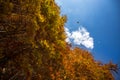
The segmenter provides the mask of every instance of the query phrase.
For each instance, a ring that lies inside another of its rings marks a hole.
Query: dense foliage
[[[94,60],[93,56],[88,52],[79,48],[74,48],[76,49],[71,50],[69,45],[65,42],[65,38],[66,38],[64,30],[64,24],[66,21],[66,16],[61,16],[60,13],[60,8],[56,5],[54,0],[0,0],[0,80],[53,80],[114,80],[114,78],[112,75],[111,70],[117,71],[117,67],[116,65],[111,63],[107,64],[103,64]]]

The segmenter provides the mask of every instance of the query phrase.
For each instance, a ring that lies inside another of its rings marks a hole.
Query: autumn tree
[[[117,72],[118,68],[116,64],[114,64],[111,62],[108,64],[102,64],[101,62],[94,60],[94,58],[91,54],[91,53],[85,50],[83,50],[79,48],[75,47],[77,48],[75,48],[72,50],[67,50],[70,52],[68,52],[69,54],[65,56],[64,55],[63,63],[65,67],[66,73],[66,77],[64,77],[68,80],[68,79],[71,80],[71,79],[76,80],[114,80],[114,76],[112,75],[111,71],[113,71]]]
[[[0,0],[0,71],[1,76],[0,76],[2,80],[9,79],[19,79],[24,78],[29,79],[33,77],[38,77],[41,79],[50,79],[51,74],[49,69],[52,65],[55,70],[51,73],[55,73],[59,70],[59,66],[57,70],[57,65],[60,65],[61,57],[61,51],[64,50],[65,43],[64,38],[65,40],[64,27],[63,28],[65,20],[66,21],[65,17],[60,16],[60,10],[58,6],[54,3],[54,0]]]
[[[65,41],[66,36],[64,30],[64,24],[66,21],[66,16],[61,16],[60,13],[60,8],[56,5],[54,0],[0,0],[0,80],[53,80],[80,80],[78,79],[85,80],[113,80],[113,77],[110,71],[111,70],[116,70],[116,66],[112,63],[103,65],[94,60],[91,54],[88,52],[78,48],[73,49],[72,51]]]

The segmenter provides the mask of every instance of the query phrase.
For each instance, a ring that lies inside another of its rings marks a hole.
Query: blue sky
[[[73,35],[74,35],[73,33],[78,31],[82,29],[78,27],[81,27],[85,29],[87,33],[89,33],[87,40],[87,42],[89,38],[92,38],[93,40],[93,48],[91,47],[87,47],[92,53],[96,60],[102,61],[103,63],[107,63],[110,61],[111,61],[120,65],[120,0],[56,0],[56,1],[59,5],[61,9],[61,14],[63,14],[67,15],[68,19],[68,20],[65,26],[69,31],[70,34]],[[80,47],[81,45],[86,47],[87,46],[82,43],[80,43]],[[74,38],[72,35],[71,39],[75,38],[79,38],[75,36]],[[78,34],[81,35],[81,34],[82,33]],[[83,38],[83,35],[82,36]],[[73,41],[74,43],[74,40]]]

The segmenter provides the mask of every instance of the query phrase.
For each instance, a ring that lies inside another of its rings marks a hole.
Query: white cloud
[[[65,28],[65,31],[67,35],[66,42],[70,43],[74,43],[76,45],[82,45],[86,47],[87,48],[93,49],[94,47],[94,41],[92,37],[90,37],[90,33],[83,27],[79,27],[79,29],[75,31],[70,32],[68,28]]]
[[[71,37],[71,33],[70,33],[68,28],[65,27],[65,31],[67,35],[67,37],[65,41],[69,43],[71,43],[70,38]]]

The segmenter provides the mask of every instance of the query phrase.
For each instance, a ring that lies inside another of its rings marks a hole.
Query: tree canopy
[[[56,4],[54,0],[0,0],[0,80],[53,80],[114,80],[114,78],[111,72],[112,71],[117,71],[117,65],[116,65],[112,63],[107,64],[103,64],[100,62],[94,60],[94,58],[91,53],[85,50],[83,50],[79,48],[75,48],[71,51],[69,44],[65,42],[66,34],[65,36],[64,25],[66,21],[66,16],[61,16],[60,13],[60,9]]]

